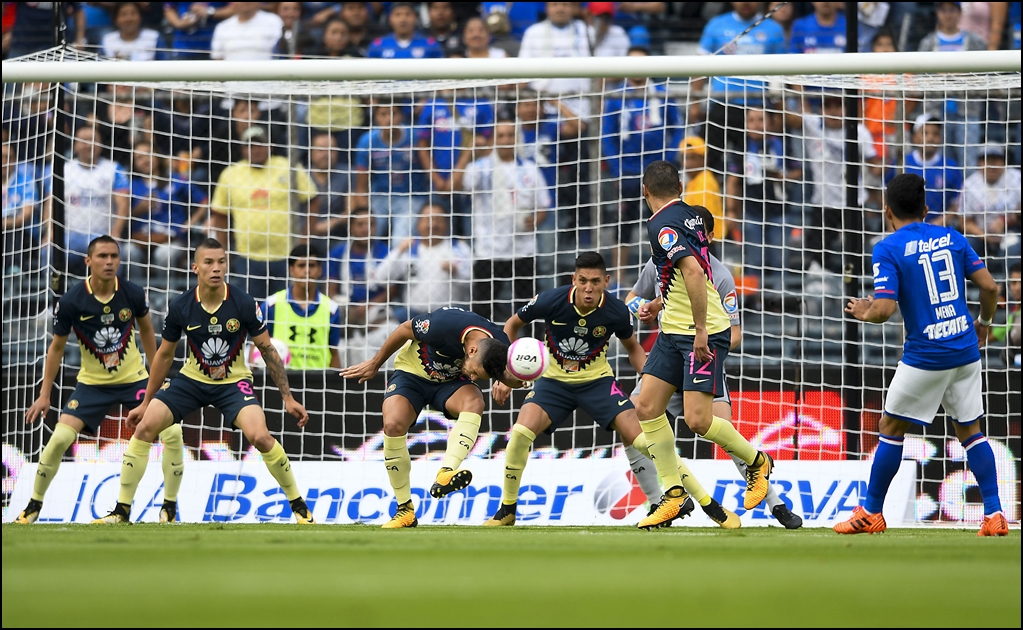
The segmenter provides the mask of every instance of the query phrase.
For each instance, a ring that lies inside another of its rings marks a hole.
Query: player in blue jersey
[[[864,503],[855,509],[851,518],[833,527],[840,534],[879,533],[887,529],[882,510],[887,491],[901,464],[905,434],[912,425],[930,426],[940,404],[951,419],[983,497],[985,518],[978,536],[1004,536],[1009,532],[999,499],[996,464],[992,450],[979,426],[983,414],[980,339],[986,339],[998,302],[998,288],[992,276],[962,234],[949,228],[924,222],[927,215],[925,179],[911,173],[896,176],[886,188],[885,216],[895,232],[878,243],[873,250],[874,297],[850,300],[845,311],[862,322],[879,323],[887,321],[897,308],[901,311],[906,331],[903,357],[889,386],[879,427],[880,435]],[[967,278],[981,289],[979,318],[974,322],[968,308],[965,282]]]
[[[772,457],[757,450],[725,419],[713,415],[712,400],[724,387],[723,365],[731,344],[730,320],[714,285],[709,256],[707,229],[698,213],[680,199],[682,191],[678,169],[667,161],[656,161],[646,168],[643,180],[643,195],[653,214],[647,225],[651,253],[657,272],[664,306],[661,317],[661,331],[644,365],[637,414],[649,445],[648,449],[666,489],[658,505],[638,526],[648,528],[666,525],[677,518],[688,497],[683,489],[685,480],[676,468],[675,436],[666,415],[667,402],[678,389],[683,391],[686,424],[694,432],[714,442],[746,464],[747,487],[744,500],[745,509],[752,509],[765,499],[769,486],[768,478],[773,468]]]
[[[28,524],[38,521],[46,491],[57,473],[64,453],[82,432],[96,434],[111,407],[120,405],[129,410],[139,404],[147,386],[148,374],[134,334],[134,327],[137,323],[143,349],[151,361],[157,350],[145,289],[117,277],[120,261],[119,245],[112,237],[105,235],[93,239],[88,245],[85,263],[91,273],[86,279],[69,290],[54,307],[54,336],[49,349],[40,394],[25,414],[26,423],[34,423],[49,410],[52,387],[61,365],[61,358],[70,333],[74,330],[81,350],[81,365],[75,389],[65,406],[40,457],[30,501],[15,523]],[[180,426],[172,426],[159,433],[163,446],[164,500],[159,517],[161,522],[174,522],[177,516],[176,501],[183,470],[183,440]]]
[[[246,337],[250,336],[266,362],[266,370],[280,391],[287,412],[298,418],[300,428],[308,422],[307,411],[291,394],[284,366],[272,343],[261,308],[252,297],[223,280],[227,269],[227,253],[216,239],[205,239],[195,250],[192,268],[198,279],[198,286],[182,294],[170,304],[164,326],[161,345],[152,362],[152,374],[142,403],[128,414],[127,424],[136,428],[122,459],[119,497],[113,511],[93,522],[112,524],[128,521],[134,495],[146,469],[151,442],[163,429],[182,422],[185,416],[207,405],[215,406],[222,412],[225,426],[238,428],[262,456],[262,460],[283,491],[299,524],[312,524],[313,518],[296,484],[290,462],[282,446],[268,431],[265,416],[253,388],[251,372],[245,364],[243,354]],[[177,346],[183,334],[186,338],[188,353],[182,370],[165,386],[164,381],[173,363]]]
[[[416,527],[418,522],[411,496],[410,480],[411,458],[407,444],[407,433],[426,405],[455,421],[449,435],[447,449],[435,481],[430,490],[431,497],[440,498],[468,486],[472,478],[471,471],[459,468],[474,445],[479,431],[485,404],[478,380],[496,379],[515,389],[523,384],[507,371],[508,338],[500,327],[480,315],[454,307],[445,307],[404,322],[393,331],[372,359],[343,369],[341,375],[363,383],[375,377],[386,361],[397,352],[394,372],[389,376],[382,405],[384,440],[384,462],[397,504],[396,513],[382,528]]]

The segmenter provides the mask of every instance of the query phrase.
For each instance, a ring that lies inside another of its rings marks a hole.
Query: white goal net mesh
[[[36,460],[74,384],[80,357],[72,337],[45,423],[25,424],[24,413],[38,393],[56,298],[85,276],[82,256],[89,239],[121,225],[122,276],[146,287],[158,336],[169,302],[196,282],[189,269],[192,248],[211,235],[230,244],[230,282],[280,309],[289,305],[273,296],[293,282],[287,261],[294,247],[305,244],[322,272],[318,288],[339,305],[325,340],[275,317],[273,335],[289,350],[291,386],[313,418],[303,430],[285,415],[279,395],[251,357],[271,430],[295,462],[382,460],[384,374],[362,386],[343,381],[330,366],[332,349],[343,366],[370,358],[393,328],[413,315],[449,305],[465,306],[500,323],[537,292],[567,282],[578,253],[595,250],[605,255],[615,294],[625,299],[649,254],[639,179],[646,164],[664,158],[681,167],[688,203],[708,206],[716,220],[714,252],[734,275],[744,340],[726,363],[735,424],[746,437],[780,461],[866,460],[876,448],[884,391],[902,354],[903,330],[898,315],[885,325],[858,325],[843,314],[846,299],[871,292],[870,248],[885,234],[882,191],[897,172],[920,172],[928,182],[929,217],[963,231],[1003,288],[992,337],[983,350],[986,414],[981,423],[997,458],[1003,507],[1010,522],[1020,522],[1020,73],[748,77],[742,98],[717,78],[690,81],[665,79],[167,83],[97,84],[3,83],[3,405],[4,510],[22,465]],[[982,517],[980,493],[949,423],[942,420],[907,437],[905,457],[917,461],[916,522],[973,524]],[[184,420],[187,460],[240,461],[260,456],[209,407]],[[620,441],[581,416],[534,446],[534,459],[623,458]],[[82,435],[64,461],[118,463],[130,433],[115,408],[96,436]],[[490,406],[471,458],[501,458],[522,392],[509,407]],[[427,410],[409,435],[413,459],[441,459],[451,420]],[[689,459],[728,459],[722,451],[676,422],[679,452]],[[616,343],[608,354],[622,383],[631,386],[637,377]],[[65,49],[22,59],[74,61],[95,57]],[[636,326],[647,349],[657,328]],[[787,496],[806,507],[797,486]]]

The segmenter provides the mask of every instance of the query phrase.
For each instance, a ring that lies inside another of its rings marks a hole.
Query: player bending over
[[[170,304],[164,326],[161,345],[152,362],[152,373],[143,402],[128,414],[128,424],[136,428],[123,457],[118,501],[111,513],[93,522],[100,523],[118,523],[128,521],[135,492],[145,472],[152,440],[167,427],[180,424],[186,415],[210,404],[222,412],[225,426],[239,428],[246,438],[262,455],[262,460],[283,490],[298,523],[311,525],[313,518],[296,484],[290,462],[283,448],[268,432],[265,416],[253,389],[252,374],[244,363],[243,352],[246,335],[250,336],[264,358],[267,371],[279,389],[287,412],[298,418],[298,426],[304,426],[309,419],[305,408],[292,396],[284,367],[271,341],[261,309],[251,296],[226,282],[227,256],[223,246],[214,239],[205,239],[195,250],[192,268],[198,279],[198,286],[182,294]],[[187,340],[188,356],[180,372],[164,387],[164,381],[174,360],[176,348],[183,333]]]
[[[64,453],[83,431],[96,434],[109,409],[117,404],[132,409],[139,404],[147,387],[147,371],[136,342],[133,327],[137,323],[142,345],[150,362],[156,353],[156,343],[144,289],[135,284],[118,278],[120,255],[118,242],[105,234],[89,242],[85,263],[90,271],[89,277],[66,293],[54,307],[54,336],[48,351],[44,375],[39,395],[26,413],[26,422],[33,423],[49,410],[51,391],[70,332],[74,330],[80,346],[82,359],[75,390],[62,412],[52,435],[40,457],[31,500],[15,522],[23,524],[34,523],[39,517],[46,491],[57,473]],[[183,440],[180,426],[170,426],[158,435],[163,443],[164,500],[159,517],[163,523],[176,521],[176,500],[183,474]]]
[[[458,469],[475,444],[485,406],[478,380],[494,378],[513,388],[521,387],[522,383],[507,371],[508,338],[497,325],[477,314],[454,307],[445,307],[404,322],[393,331],[372,359],[343,369],[341,375],[362,383],[375,377],[384,363],[397,352],[394,372],[390,374],[383,400],[384,462],[397,504],[396,513],[382,528],[416,527],[418,522],[411,496],[410,479],[411,459],[407,445],[407,433],[426,405],[456,421],[449,435],[445,456],[429,493],[437,499],[468,486],[472,478],[471,471]]]
[[[621,389],[606,358],[607,347],[613,334],[617,336],[628,353],[630,362],[638,373],[642,371],[646,357],[642,347],[636,340],[628,307],[620,300],[605,291],[610,280],[603,257],[596,252],[586,252],[577,257],[571,285],[545,291],[521,308],[505,323],[505,333],[514,340],[525,325],[537,319],[545,320],[545,342],[552,359],[546,372],[536,381],[519,412],[507,447],[502,502],[497,511],[484,525],[489,526],[510,526],[515,524],[517,499],[523,470],[528,460],[530,446],[540,432],[552,433],[577,409],[583,409],[602,429],[618,431],[625,446],[647,454],[647,442],[637,418],[634,405]],[[738,527],[738,518],[715,502],[716,508],[712,516],[717,523]],[[499,384],[494,387],[494,400],[502,405],[511,391]],[[692,501],[686,501],[676,518],[682,518],[694,509]],[[691,478],[692,474],[679,457],[678,462],[679,474]],[[648,497],[653,504],[659,492],[658,488]]]
[[[664,304],[660,332],[644,366],[636,412],[648,442],[648,450],[666,489],[655,509],[638,525],[643,528],[667,525],[680,516],[688,496],[683,489],[683,480],[676,466],[675,437],[666,415],[668,402],[677,389],[683,391],[686,424],[696,433],[712,441],[747,464],[745,509],[753,509],[766,497],[773,461],[768,454],[757,451],[727,420],[713,416],[712,399],[724,389],[723,366],[731,344],[730,323],[714,285],[709,259],[707,230],[698,214],[680,199],[682,189],[677,168],[667,161],[655,161],[644,171],[643,195],[653,214],[646,225]]]
[[[980,429],[980,420],[983,415],[980,339],[986,339],[997,306],[998,294],[996,282],[962,234],[945,226],[926,223],[925,180],[911,173],[896,176],[886,188],[885,216],[895,232],[877,243],[873,250],[874,297],[850,300],[845,310],[859,321],[878,323],[888,321],[898,306],[904,319],[905,339],[903,354],[887,393],[879,426],[880,435],[864,503],[855,509],[851,518],[833,527],[840,534],[879,533],[887,529],[881,508],[890,485],[901,464],[905,434],[912,424],[930,426],[940,404],[951,419],[957,436],[966,451],[968,463],[978,483],[983,498],[985,518],[978,536],[1007,536],[1008,528],[999,499],[996,465],[992,449]],[[965,282],[967,278],[981,289],[979,318],[974,322],[968,310]]]
[[[656,323],[658,314],[664,305],[659,295],[656,269],[651,258],[643,268],[635,285],[625,300],[631,312],[642,322],[648,324]],[[741,343],[742,335],[738,300],[735,291],[734,278],[726,266],[712,254],[709,255],[715,289],[730,320],[730,350],[735,350]],[[626,447],[626,452],[632,469],[645,493],[651,498],[660,492],[658,479],[654,468],[645,456],[634,448]],[[791,511],[780,498],[772,484],[769,488],[765,500],[772,515],[787,529],[799,529],[802,525],[802,518]],[[722,390],[714,397],[712,405],[713,416],[728,420],[732,417],[731,402],[726,382]],[[706,492],[695,478],[683,479],[685,490],[702,506],[705,502],[709,505],[714,501]],[[709,242],[713,242],[715,217],[704,206],[691,206],[704,221]],[[682,393],[676,391],[668,401],[667,412],[679,418],[684,414]],[[729,455],[742,476],[746,477],[746,464],[734,455]],[[642,388],[639,382],[631,394],[632,401],[636,401]]]

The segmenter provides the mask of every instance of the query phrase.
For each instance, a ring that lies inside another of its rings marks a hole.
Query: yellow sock
[[[275,440],[274,445],[268,452],[262,454],[263,461],[269,471],[277,481],[284,492],[288,500],[291,501],[301,497],[301,494],[297,487],[289,460],[282,446]]]
[[[63,455],[78,437],[78,432],[66,424],[57,424],[50,439],[40,456],[33,488],[32,499],[37,501],[42,502],[48,488],[59,469]]]
[[[681,479],[682,484],[687,493],[702,506],[708,505],[711,501],[711,497],[705,490],[702,485],[692,473],[681,457],[676,454],[677,470]],[[633,446],[649,458],[649,449],[646,434],[641,434],[633,441]]]
[[[443,468],[458,469],[471,450],[477,438],[481,422],[481,415],[468,412],[461,412],[458,417],[448,437],[447,448],[441,466]]]
[[[683,485],[676,463],[677,459],[674,442],[674,434],[665,414],[654,419],[640,422],[646,441],[648,456],[654,463],[665,489]]]
[[[184,452],[182,430],[180,424],[173,424],[159,434],[160,439],[163,445],[162,463],[162,469],[164,477],[164,501],[176,501],[183,477],[183,466]]]
[[[720,417],[714,416],[710,428],[703,437],[714,442],[719,445],[729,454],[740,458],[748,465],[752,465],[756,459],[757,451],[734,427],[731,423]]]
[[[517,503],[517,498],[521,482],[522,473],[528,461],[530,447],[537,437],[532,431],[516,423],[512,428],[508,446],[506,450],[506,458],[502,500],[502,504],[509,505]]]
[[[120,481],[120,490],[118,502],[131,506],[138,486],[144,475],[147,467],[151,443],[142,441],[133,436],[123,456]]]
[[[383,449],[384,458],[388,476],[398,505],[403,504],[411,500],[410,481],[411,457],[407,446],[407,435],[391,437],[385,435]]]

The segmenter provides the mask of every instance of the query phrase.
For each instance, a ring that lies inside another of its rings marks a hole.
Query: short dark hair
[[[198,259],[200,252],[207,249],[218,249],[226,251],[226,249],[216,238],[206,238],[197,245],[194,251],[194,259]]]
[[[495,379],[500,379],[504,374],[507,367],[507,363],[508,345],[496,339],[488,338],[480,341],[477,346],[477,351],[479,352],[482,366],[490,378]]]
[[[575,260],[575,270],[586,269],[595,269],[600,270],[603,274],[607,271],[606,263],[603,257],[600,253],[593,251],[589,251],[581,253]]]
[[[927,213],[926,201],[925,180],[918,175],[910,173],[904,173],[893,178],[886,188],[886,203],[891,209],[893,214],[900,220],[905,220],[924,217]]]
[[[1021,273],[1021,263],[1017,261],[1014,264],[1010,266],[1009,271],[1009,275],[1010,275],[1014,273]]]
[[[88,245],[86,254],[91,256],[96,246],[102,243],[112,244],[120,251],[118,242],[114,238],[109,235],[101,235],[91,240]]]
[[[893,45],[898,52],[898,41],[893,34],[891,30],[886,27],[883,27],[877,31],[871,40],[871,50],[875,46],[877,41],[882,38],[886,37],[892,40]]]
[[[667,161],[659,160],[650,164],[646,169],[643,176],[643,184],[651,195],[655,197],[678,197],[680,192],[679,185],[680,181],[678,167]]]
[[[713,234],[715,227],[715,218],[709,209],[701,205],[692,205],[691,207],[701,218],[708,233]]]
[[[322,266],[325,256],[321,247],[316,244],[299,244],[292,249],[289,255],[288,261],[289,267],[294,266],[301,259],[311,259]]]

